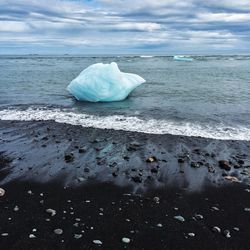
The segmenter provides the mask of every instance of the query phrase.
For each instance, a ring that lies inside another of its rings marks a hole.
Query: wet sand
[[[1,249],[121,249],[125,248],[132,249],[248,249],[250,242],[250,191],[249,180],[250,160],[249,155],[250,141],[225,141],[167,135],[154,135],[121,131],[105,130],[60,124],[53,122],[22,122],[0,121],[1,144],[0,155],[0,186],[6,193],[0,199],[0,235]],[[62,229],[62,234],[55,234],[54,229]],[[220,228],[221,232],[213,232],[215,226]]]

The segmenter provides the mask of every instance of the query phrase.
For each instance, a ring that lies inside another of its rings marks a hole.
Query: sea
[[[110,56],[81,56],[63,55],[59,56],[49,55],[1,55],[0,60],[0,120],[53,120],[57,122],[96,128],[122,130],[156,134],[167,134],[211,138],[225,140],[250,140],[250,55],[225,55],[193,56],[194,60],[189,62],[174,61],[172,56],[146,56],[142,55]],[[140,75],[147,81],[139,86],[124,101],[100,103],[82,102],[76,100],[66,89],[67,85],[84,69],[93,63],[107,63],[116,62],[121,71]]]

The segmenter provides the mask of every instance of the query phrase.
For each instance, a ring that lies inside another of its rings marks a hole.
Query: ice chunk
[[[145,82],[143,78],[135,74],[128,73],[124,73],[119,70],[118,66],[114,61],[110,64],[106,64],[100,63],[94,64],[90,66],[81,72],[79,76],[74,79],[68,86],[67,89],[76,99],[81,101],[100,102],[119,101],[125,99],[130,93],[132,91],[141,84]]]
[[[175,57],[174,55],[173,60],[178,61],[186,61],[190,62],[193,61],[193,58],[188,56],[178,55],[176,56]]]

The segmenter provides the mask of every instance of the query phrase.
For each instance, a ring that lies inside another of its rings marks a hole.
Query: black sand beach
[[[154,135],[121,131],[105,130],[41,121],[36,122],[0,121],[1,146],[0,151],[0,187],[5,190],[5,195],[0,197],[0,235],[0,249],[124,249],[250,249],[250,197],[249,174],[250,166],[250,141],[224,141],[200,138],[165,135]]]

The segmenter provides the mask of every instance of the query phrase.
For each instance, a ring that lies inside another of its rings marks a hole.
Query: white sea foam
[[[195,123],[180,122],[164,120],[158,120],[154,119],[144,120],[137,117],[128,117],[120,115],[104,116],[98,116],[80,113],[75,113],[71,111],[56,109],[30,108],[26,110],[10,109],[0,110],[0,120],[17,120],[24,121],[53,120],[59,123],[64,123],[74,125],[79,125],[83,127],[90,127],[104,129],[109,129],[129,131],[140,132],[154,134],[167,134],[189,136],[196,136],[208,138],[227,140],[250,140],[250,128],[244,127],[229,127],[221,124],[216,126],[207,125],[203,125]]]

